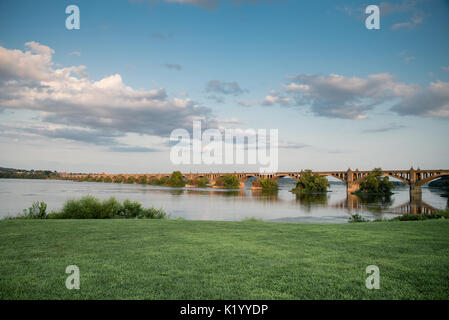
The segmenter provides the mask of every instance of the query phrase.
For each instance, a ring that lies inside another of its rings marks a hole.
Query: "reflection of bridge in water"
[[[407,201],[400,205],[389,208],[391,204],[387,202],[385,203],[379,202],[378,207],[384,207],[382,211],[401,215],[404,214],[430,214],[440,210],[432,206],[425,202],[421,200],[415,200],[413,201]],[[346,199],[329,206],[339,209],[347,209],[349,212],[365,210],[372,206],[372,201],[371,203],[367,203],[363,201],[357,196],[352,194],[348,194]]]
[[[449,170],[436,169],[434,170],[424,170],[411,168],[410,170],[382,170],[382,175],[394,178],[408,184],[410,188],[410,200],[413,202],[422,201],[422,192],[421,188],[424,184],[441,177],[449,175]],[[244,189],[246,180],[253,178],[269,178],[277,181],[282,178],[291,178],[298,181],[304,173],[302,169],[301,171],[268,173],[251,173],[245,172],[223,173],[184,173],[183,178],[190,180],[194,180],[203,177],[208,179],[211,185],[214,185],[219,179],[225,175],[231,175],[237,177],[240,182],[240,188]],[[360,189],[360,184],[363,180],[371,171],[362,171],[349,169],[346,171],[314,171],[314,173],[324,176],[328,176],[333,177],[345,183],[348,195]],[[113,174],[98,173],[94,174],[61,174],[61,177],[75,180],[82,179],[88,176],[95,178],[104,178],[109,177],[113,180],[117,177],[122,177],[126,179],[132,177],[138,180],[145,176],[148,179],[170,177],[170,174]]]

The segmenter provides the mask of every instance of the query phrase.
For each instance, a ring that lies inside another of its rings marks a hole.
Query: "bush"
[[[147,208],[143,208],[141,204],[135,201],[126,200],[122,203],[121,203],[113,197],[103,201],[91,196],[86,196],[79,199],[68,200],[64,205],[60,212],[53,212],[48,215],[48,218],[57,219],[96,219],[119,218],[138,218],[161,219],[166,218],[167,215],[163,209]]]
[[[32,206],[27,209],[24,209],[21,218],[34,219],[43,219],[47,218],[47,212],[46,214],[47,204],[44,202],[37,202],[39,201],[32,203]]]
[[[395,221],[418,221],[434,219],[445,219],[449,218],[449,209],[447,208],[446,210],[436,211],[438,212],[433,212],[429,214],[406,214],[398,216],[390,220]]]
[[[328,182],[327,178],[314,173],[310,170],[305,170],[301,175],[301,176],[295,187],[290,191],[297,193],[301,193],[305,192],[310,193],[320,193],[327,192],[327,190],[330,185]]]
[[[349,221],[347,221],[351,223],[360,222],[367,222],[367,220],[363,218],[360,214],[354,214],[349,217]]]

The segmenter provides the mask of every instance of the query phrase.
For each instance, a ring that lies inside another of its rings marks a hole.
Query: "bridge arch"
[[[347,173],[318,173],[320,176],[329,177],[335,178],[345,183],[347,182]]]
[[[437,179],[441,178],[445,176],[449,176],[449,173],[444,173],[436,172],[438,173],[428,175],[427,177],[423,179],[422,178],[416,183],[420,186],[421,186],[427,183]]]

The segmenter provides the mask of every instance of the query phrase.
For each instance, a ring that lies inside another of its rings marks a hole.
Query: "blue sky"
[[[352,1],[206,1],[200,0],[118,1],[26,1],[19,0],[0,3],[0,105],[0,166],[49,169],[66,171],[153,172],[180,170],[203,170],[201,166],[176,167],[170,163],[166,141],[169,132],[190,122],[192,117],[207,117],[212,126],[247,128],[277,128],[284,148],[280,149],[280,170],[370,168],[448,167],[449,151],[447,147],[449,109],[449,2],[436,0],[372,2]],[[370,4],[380,5],[380,30],[366,30],[364,8]],[[67,30],[65,8],[71,4],[80,6],[81,30]],[[83,83],[56,77],[56,69],[85,66],[76,77],[85,77]],[[54,80],[52,90],[43,98],[30,95],[31,81],[46,82]],[[108,86],[117,96],[114,101],[106,101],[94,83],[109,78]],[[34,66],[43,76],[22,73],[23,61],[33,54],[37,56]],[[137,91],[152,99],[140,114],[134,97]],[[81,96],[73,93],[79,86],[90,92],[85,101],[79,102]],[[237,167],[215,166],[207,170],[234,171]],[[111,112],[100,100],[107,104],[121,101]],[[182,102],[183,110],[178,112],[175,105]]]

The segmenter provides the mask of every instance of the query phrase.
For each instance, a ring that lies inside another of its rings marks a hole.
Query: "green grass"
[[[206,222],[179,220],[141,220],[114,219],[106,220],[0,220],[0,299],[449,299],[449,220],[441,220],[340,224],[293,224],[252,221],[238,222]],[[75,264],[81,269],[81,290],[66,290],[65,285],[65,267]],[[365,267],[374,264],[380,268],[380,290],[365,289]]]

